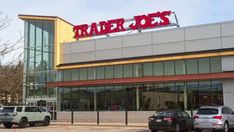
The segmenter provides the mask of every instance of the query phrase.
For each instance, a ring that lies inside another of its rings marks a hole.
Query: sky
[[[0,7],[0,12],[12,19],[9,27],[1,31],[0,32],[0,43],[7,41],[13,42],[17,41],[20,35],[24,33],[24,24],[22,20],[18,19],[18,14],[39,15],[53,16],[57,16],[62,18],[66,20],[75,25],[83,24],[85,23],[89,24],[93,22],[98,22],[102,20],[106,20],[118,18],[131,18],[134,16],[139,15],[146,14],[158,11],[170,10],[175,12],[178,18],[181,27],[188,26],[226,21],[234,20],[234,0],[1,0]],[[23,52],[23,42],[19,44],[20,48],[14,52],[1,58],[0,59],[5,63],[13,59],[14,57]]]

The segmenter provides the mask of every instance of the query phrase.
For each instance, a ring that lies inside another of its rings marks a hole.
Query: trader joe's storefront
[[[122,111],[126,109],[130,111],[153,111],[162,109],[175,108],[179,108],[188,110],[195,109],[203,105],[223,105],[223,92],[222,81],[216,80],[211,80],[207,81],[180,82],[176,83],[154,83],[136,84],[114,85],[103,86],[77,87],[69,87],[59,88],[59,93],[60,111],[72,111],[70,110],[78,111],[93,111],[97,110],[104,111]]]

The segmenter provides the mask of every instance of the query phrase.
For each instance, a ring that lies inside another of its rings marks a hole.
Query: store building
[[[47,105],[53,105],[59,111],[94,111],[98,110],[105,111],[120,111],[126,109],[130,111],[152,111],[170,108],[195,109],[203,105],[228,105],[234,109],[234,105],[232,101],[234,98],[234,21],[209,24],[178,28],[163,29],[152,31],[125,35],[104,37],[95,39],[91,38],[81,41],[76,41],[73,37],[73,25],[59,17],[47,16],[19,15],[19,18],[25,21],[25,47],[24,92],[24,101],[32,105],[38,105],[38,101],[45,101]]]

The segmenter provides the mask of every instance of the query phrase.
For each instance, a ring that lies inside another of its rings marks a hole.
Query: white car
[[[3,125],[7,128],[11,128],[13,124],[19,125],[20,128],[25,128],[29,123],[29,126],[33,126],[37,123],[43,123],[44,126],[48,126],[50,123],[51,116],[49,112],[45,112],[41,111],[38,107],[28,106],[4,106],[2,112],[0,116],[0,119]]]
[[[228,132],[230,128],[234,128],[234,113],[231,108],[230,108],[226,106],[204,106],[200,108],[199,109],[195,116],[194,117],[194,127],[195,131],[199,132],[202,130],[206,129],[217,130],[221,130],[224,132]]]

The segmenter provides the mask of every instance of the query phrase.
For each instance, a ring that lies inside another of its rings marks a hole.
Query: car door
[[[44,112],[42,111],[43,110],[37,107],[38,121],[43,121],[44,119]]]
[[[33,111],[32,107],[26,106],[24,111],[26,112],[23,113],[27,118],[30,123],[33,119],[32,116],[33,118]]]
[[[231,113],[230,111],[229,111],[227,107],[223,107],[222,109],[222,113],[223,119],[228,121],[230,127],[231,125],[232,127],[233,122],[232,124]]]
[[[33,121],[41,121],[41,115],[40,111],[38,107],[32,107],[33,111]]]
[[[234,113],[232,109],[228,107],[226,107],[228,111],[229,115],[229,122],[230,120],[229,124],[231,128],[232,127],[233,129],[234,125]]]
[[[184,128],[185,124],[186,126],[186,121],[181,112],[179,110],[176,114],[177,121],[178,121],[181,126],[181,128]]]
[[[186,112],[183,111],[181,112],[182,114],[185,119],[185,124],[187,127],[185,128],[189,128],[189,129],[193,127],[193,120],[191,116],[190,118],[190,115]]]

